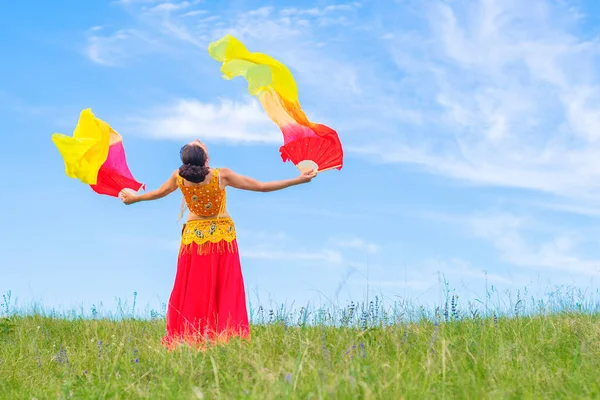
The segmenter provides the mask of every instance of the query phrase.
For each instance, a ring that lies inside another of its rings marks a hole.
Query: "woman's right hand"
[[[119,197],[123,202],[124,204],[129,205],[134,203],[138,201],[136,194],[133,193],[126,189],[124,189],[119,193]]]

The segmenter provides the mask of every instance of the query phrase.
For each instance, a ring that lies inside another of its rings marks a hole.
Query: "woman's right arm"
[[[296,185],[310,182],[317,174],[312,171],[306,171],[296,178],[285,180],[266,182],[261,182],[249,177],[238,174],[227,168],[222,168],[220,177],[222,186],[230,186],[239,189],[260,192],[270,192],[284,189]]]
[[[120,199],[127,205],[135,203],[144,201],[148,201],[160,199],[174,192],[178,188],[177,183],[178,170],[176,170],[162,186],[158,189],[141,194],[136,194],[130,193],[126,191],[121,191],[119,195]]]

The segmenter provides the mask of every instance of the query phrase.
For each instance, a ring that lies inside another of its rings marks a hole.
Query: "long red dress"
[[[181,245],[178,259],[176,277],[167,310],[166,323],[167,333],[163,340],[163,344],[170,348],[182,343],[201,346],[209,341],[226,341],[233,336],[246,338],[250,337],[245,291],[236,237],[235,226],[231,218],[220,216],[225,209],[226,193],[219,185],[219,169],[214,169],[209,183],[192,186],[184,186],[180,177],[178,183],[190,212],[208,219],[188,221],[183,227]]]

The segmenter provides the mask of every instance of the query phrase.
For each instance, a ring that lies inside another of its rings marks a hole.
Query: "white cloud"
[[[298,237],[292,237],[282,232],[277,233],[271,232],[247,231],[242,229],[237,233],[243,243],[240,247],[240,252],[243,257],[275,261],[293,261],[297,262],[308,261],[318,261],[323,262],[325,266],[342,266],[352,268],[356,267],[349,258],[343,255],[350,248],[363,252],[373,253],[379,251],[379,246],[358,238],[331,238],[322,242],[324,243],[308,247],[300,241]]]
[[[358,91],[360,73],[353,63],[342,62],[328,51],[317,49],[314,43],[318,42],[322,45],[326,42],[315,31],[326,23],[332,26],[331,15],[340,16],[358,9],[359,3],[351,3],[307,9],[277,9],[273,7],[264,7],[248,10],[232,8],[223,14],[212,14],[203,9],[192,9],[197,2],[182,1],[162,3],[149,8],[137,3],[136,0],[130,0],[127,4],[136,20],[132,24],[136,31],[142,31],[157,43],[157,52],[165,51],[161,44],[170,42],[172,52],[177,47],[189,52],[182,45],[191,45],[205,52],[210,42],[226,34],[231,34],[239,38],[253,51],[265,51],[275,56],[291,67],[296,78],[316,88],[323,89],[322,84],[327,83],[328,91],[339,92]],[[137,43],[123,40],[122,29],[112,35],[102,36],[96,35],[89,38],[86,52],[92,61],[107,65],[127,63],[135,57],[146,56],[136,51]],[[103,40],[103,47],[96,44],[98,40]],[[194,51],[193,58],[199,57]]]
[[[240,103],[224,100],[217,104],[205,103],[191,99],[180,99],[170,105],[154,109],[142,116],[128,119],[133,126],[132,130],[141,135],[156,138],[174,140],[178,141],[199,138],[206,142],[251,143],[282,143],[282,135],[278,128],[264,113],[259,103],[253,98],[244,103]]]
[[[286,8],[279,11],[280,15],[289,17],[290,16],[309,16],[314,17],[323,16],[334,13],[338,14],[342,12],[353,11],[359,9],[362,5],[358,2],[351,3],[330,5],[321,7],[304,8],[306,9],[298,8]]]
[[[113,3],[116,4],[123,6],[127,6],[140,5],[158,3],[162,0],[114,0]]]
[[[530,221],[518,216],[506,213],[486,213],[470,217],[467,222],[475,235],[490,242],[500,254],[501,259],[515,266],[540,269],[546,272],[557,271],[580,275],[593,276],[600,275],[600,260],[588,259],[577,255],[580,251],[579,246],[590,240],[577,232],[567,231],[557,234],[553,234],[549,237],[536,240],[532,232],[535,228]],[[549,232],[543,229],[547,237]]]
[[[104,34],[104,28],[99,26],[95,26],[88,31],[88,43],[85,49],[85,53],[90,60],[100,65],[113,67],[122,66],[137,59],[142,55],[164,50],[163,45],[143,32],[135,29],[126,29],[118,30],[113,33]]]
[[[419,213],[422,218],[426,218],[437,224],[441,223],[451,225],[451,229],[468,238],[477,238],[490,245],[492,250],[496,252],[497,258],[490,258],[490,264],[486,269],[498,272],[506,268],[503,273],[513,280],[515,273],[518,281],[511,283],[525,285],[528,278],[535,274],[541,274],[557,282],[576,278],[583,279],[600,275],[600,258],[596,252],[598,241],[597,229],[594,224],[587,226],[579,223],[576,230],[571,224],[566,224],[559,218],[544,219],[540,210],[548,209],[575,214],[598,216],[596,209],[573,207],[566,204],[532,203],[520,202],[528,206],[520,212],[500,211],[496,208],[464,215],[429,212]],[[480,244],[473,243],[469,246],[478,246],[480,251],[485,251]],[[536,207],[538,212],[531,214],[530,206]],[[475,276],[464,270],[463,276]],[[507,208],[507,204],[503,202],[503,209]]]
[[[314,249],[304,249],[299,245],[297,240],[293,240],[288,234],[281,232],[267,232],[256,230],[247,230],[241,227],[238,231],[238,238],[240,242],[240,256],[244,258],[273,261],[280,261],[297,262],[310,261],[311,263],[315,261],[322,262],[322,265],[339,265],[343,263],[344,259],[342,255],[338,250],[325,247]],[[179,251],[180,244],[179,240],[134,236],[118,236],[112,237],[116,242],[133,246],[147,246],[153,249],[163,250],[169,252],[175,252]]]
[[[343,259],[340,253],[335,251],[325,250],[301,252],[278,250],[273,250],[247,249],[240,252],[242,257],[275,261],[275,260],[290,261],[320,261],[332,264],[338,264],[342,263]]]
[[[399,69],[413,81],[404,87],[408,93],[426,93],[430,100],[419,111],[427,116],[429,123],[417,128],[422,136],[417,139],[413,136],[401,144],[387,142],[374,145],[365,152],[373,156],[380,154],[385,161],[420,164],[430,171],[473,183],[533,189],[574,197],[600,197],[600,159],[596,156],[599,150],[600,116],[598,57],[600,47],[597,39],[585,39],[578,36],[578,13],[566,13],[561,5],[547,1],[530,2],[481,0],[447,3],[435,0],[426,9],[428,28],[419,30],[419,35],[399,30],[386,42]]]
[[[595,200],[600,198],[600,109],[599,40],[581,35],[582,11],[565,2],[541,0],[535,2],[478,0],[461,0],[449,3],[439,0],[424,2],[415,0],[381,6],[354,2],[316,7],[294,8],[263,7],[252,10],[232,9],[226,14],[215,14],[189,6],[188,2],[171,2],[157,8],[132,6],[140,29],[157,43],[171,43],[170,49],[193,47],[205,53],[208,43],[226,33],[239,37],[253,51],[266,51],[290,66],[299,83],[302,103],[311,119],[331,125],[339,132],[347,151],[381,162],[417,164],[430,172],[473,184],[524,188],[580,199]],[[145,53],[135,52],[135,41],[123,36],[124,30],[112,36],[100,37],[97,32],[90,40],[88,53],[93,60],[107,64],[126,62]],[[157,119],[157,127],[188,126],[186,116],[181,123],[163,116]],[[190,128],[179,128],[183,136],[190,135]],[[262,132],[249,141],[263,141]],[[176,104],[172,109],[184,116]]]
[[[327,96],[337,97],[346,93],[360,93],[359,74],[356,66],[340,61],[325,50],[321,50],[313,46],[317,35],[312,31],[328,16],[351,12],[359,7],[358,2],[310,9],[279,10],[271,6],[242,11],[234,9],[223,15],[212,14],[204,10],[194,10],[190,1],[159,3],[150,8],[145,7],[133,8],[132,14],[138,19],[136,27],[155,43],[157,53],[176,53],[179,60],[186,59],[188,53],[197,58],[199,48],[208,61],[206,50],[209,42],[225,34],[232,34],[242,39],[251,51],[265,51],[288,64],[302,88],[301,95],[303,106],[312,121],[328,124],[331,118],[313,104],[327,100]],[[169,104],[163,105],[148,113],[132,111],[128,114],[137,116],[129,119],[134,125],[132,129],[151,138],[181,140],[200,136],[209,140],[241,144],[260,143],[281,143],[282,136],[276,125],[267,118],[256,101],[241,102],[232,100],[223,100],[219,103],[205,103],[197,99],[180,99]],[[145,41],[139,49],[134,41],[127,40],[142,36],[136,29],[107,35],[94,31],[89,40],[87,51],[91,60],[106,66],[124,65],[142,56],[148,56],[146,44],[151,40]],[[211,75],[218,70],[219,64],[213,61]],[[190,52],[189,45],[197,49]],[[313,99],[312,104],[303,99]],[[191,72],[198,75],[198,71]]]
[[[185,13],[180,16],[183,17],[193,17],[207,14],[207,11],[205,10],[194,10]]]
[[[306,248],[296,237],[291,237],[287,234],[282,232],[277,233],[241,230],[237,233],[244,243],[240,248],[242,256],[250,258],[269,260],[308,261],[321,261],[327,264],[346,267],[353,269],[360,269],[364,265],[354,263],[350,257],[344,256],[350,250],[373,254],[379,253],[381,246],[358,237],[339,236],[327,239],[315,247]]]
[[[499,273],[486,271],[482,268],[476,268],[465,260],[455,259],[439,260],[427,259],[401,269],[397,266],[392,267],[378,268],[381,272],[373,275],[369,279],[365,277],[352,281],[353,284],[363,286],[367,284],[377,290],[395,291],[400,290],[410,290],[412,295],[421,295],[437,293],[441,294],[444,289],[444,280],[455,288],[459,284],[471,291],[480,291],[486,281],[490,284],[499,285],[514,285],[515,281]],[[476,287],[468,287],[472,284]]]
[[[185,1],[177,3],[169,2],[162,3],[155,6],[150,9],[150,12],[167,12],[167,13],[171,12],[185,9],[191,6],[191,3],[186,1]]]
[[[378,253],[381,249],[381,247],[374,243],[366,241],[363,239],[355,237],[356,238],[351,238],[343,237],[345,238],[340,238],[330,239],[329,244],[333,247],[344,249],[352,249],[372,254]]]
[[[529,202],[533,205],[540,208],[561,212],[597,218],[600,217],[600,209],[597,205],[575,204],[562,203],[540,202]]]

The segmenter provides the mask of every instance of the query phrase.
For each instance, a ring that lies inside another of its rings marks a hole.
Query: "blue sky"
[[[209,144],[212,163],[265,181],[296,176],[296,168],[279,160],[280,133],[246,91],[244,80],[225,81],[206,50],[209,42],[231,32],[252,50],[268,53],[288,65],[298,82],[301,104],[311,119],[336,128],[347,152],[344,170],[323,173],[310,184],[271,194],[229,191],[229,209],[237,224],[248,297],[252,301],[286,303],[362,300],[378,291],[390,301],[405,298],[422,304],[440,300],[439,272],[466,299],[482,296],[486,282],[504,291],[530,286],[534,292],[555,284],[594,288],[600,265],[598,218],[600,214],[600,78],[599,5],[592,1],[508,0],[410,1],[186,1],[124,0],[86,2],[11,2],[1,5],[0,44],[4,56],[0,64],[0,110],[4,141],[0,154],[5,190],[0,198],[1,215],[0,292],[12,291],[22,305],[38,301],[49,307],[85,307],[102,302],[108,310],[114,309],[115,298],[130,299],[138,291],[138,305],[155,308],[168,299],[175,272],[179,231],[179,193],[160,201],[126,207],[115,199],[96,195],[86,186],[65,176],[62,161],[50,138],[53,132],[71,133],[81,110],[88,107],[123,135],[130,167],[137,179],[156,189],[177,166],[180,145],[197,137]]]

